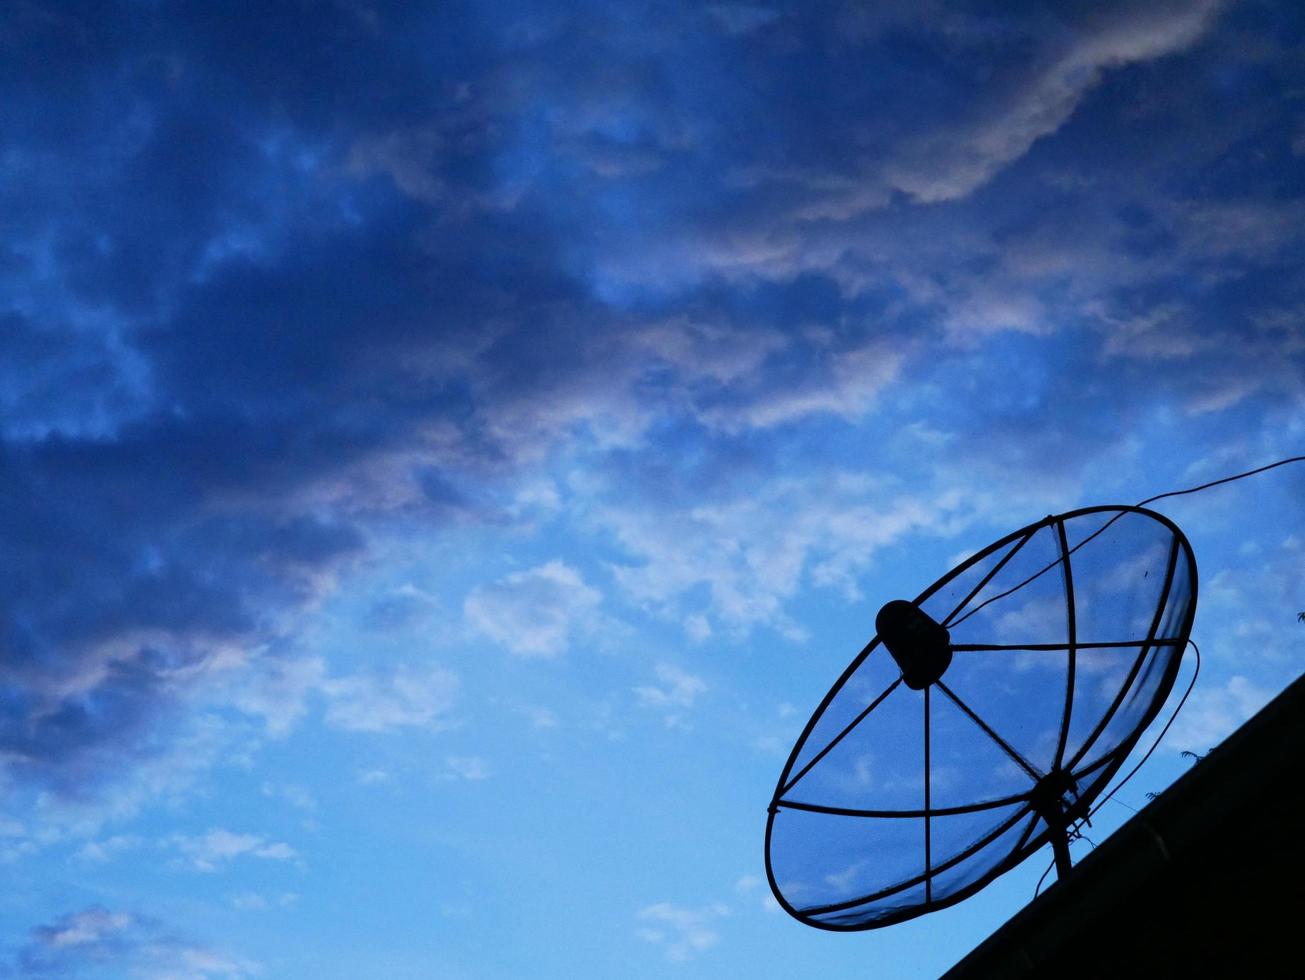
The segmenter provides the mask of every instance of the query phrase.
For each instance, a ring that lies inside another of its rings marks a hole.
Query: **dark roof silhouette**
[[[1301,887],[1305,859],[1305,680],[1303,676],[1083,859],[1066,878],[1045,891],[944,975],[952,980],[1040,977],[1266,977],[1299,975]]]

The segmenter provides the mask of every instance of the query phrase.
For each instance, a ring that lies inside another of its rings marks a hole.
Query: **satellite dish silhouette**
[[[886,926],[961,902],[1050,842],[1060,875],[1069,870],[1069,827],[1084,818],[1162,706],[1174,683],[1195,615],[1198,570],[1184,533],[1165,516],[1139,507],[1105,505],[1048,517],[1000,539],[953,569],[911,601],[893,600],[876,617],[877,634],[844,671],[812,716],[790,754],[770,803],[766,834],[766,869],[771,888],[782,907],[802,922],[827,930],[858,930]]]

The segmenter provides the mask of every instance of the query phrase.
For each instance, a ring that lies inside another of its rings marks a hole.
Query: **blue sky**
[[[832,936],[790,921],[770,899],[761,858],[766,806],[790,746],[889,598],[915,594],[955,562],[1015,528],[1079,505],[1130,502],[1302,452],[1305,439],[1305,16],[1296,3],[373,4],[355,0],[259,5],[19,0],[0,12],[0,812],[0,977],[353,978],[935,976],[1027,901],[1045,863],[1034,859],[962,906],[881,932]],[[1241,722],[1301,672],[1305,475],[1290,468],[1161,507],[1190,536],[1203,577],[1194,635],[1205,654],[1199,685],[1163,747],[1093,829],[1103,834]]]

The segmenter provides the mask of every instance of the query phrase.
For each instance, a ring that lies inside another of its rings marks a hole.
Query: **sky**
[[[789,750],[828,688],[872,634],[875,613],[1016,528],[1081,505],[1130,503],[1305,451],[1305,9],[1292,2],[897,3],[270,3],[15,0],[0,7],[0,892],[0,976],[117,978],[936,977],[1029,900],[1046,863],[1039,855],[960,906],[881,931],[831,935],[791,920],[770,897],[762,861],[766,809]],[[1187,532],[1199,569],[1199,683],[1162,746],[1091,828],[1098,840],[1294,679],[1304,667],[1305,466],[1155,505]]]

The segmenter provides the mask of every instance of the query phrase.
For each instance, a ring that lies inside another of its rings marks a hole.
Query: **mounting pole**
[[[1064,826],[1053,828],[1052,844],[1058,881],[1065,878],[1072,868],[1069,852],[1067,836]]]
[[[1033,808],[1048,825],[1058,879],[1062,879],[1073,869],[1069,852],[1068,815],[1061,795],[1067,786],[1072,787],[1072,780],[1066,771],[1056,769],[1040,780],[1034,791],[1031,801]]]

